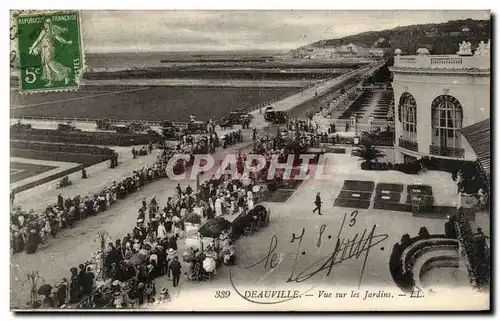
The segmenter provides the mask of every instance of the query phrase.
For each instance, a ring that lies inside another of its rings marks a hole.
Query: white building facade
[[[433,56],[427,55],[405,56],[396,55],[394,66],[389,69],[393,72],[393,84],[395,107],[395,118],[396,138],[395,145],[396,163],[407,162],[423,157],[433,157],[449,159],[475,160],[475,155],[465,138],[460,134],[459,129],[484,120],[490,117],[490,58],[489,52],[476,55],[445,55]]]

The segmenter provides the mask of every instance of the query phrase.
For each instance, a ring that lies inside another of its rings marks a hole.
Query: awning
[[[490,176],[490,119],[485,120],[461,129],[459,130],[462,134],[467,140],[476,154],[478,162],[480,163],[486,173]]]

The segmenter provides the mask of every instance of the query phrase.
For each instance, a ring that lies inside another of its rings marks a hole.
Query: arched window
[[[406,140],[417,141],[417,116],[416,111],[417,107],[415,99],[410,93],[405,92],[401,95],[398,106],[398,119],[401,123],[402,127],[402,138]]]
[[[432,145],[443,148],[461,148],[461,140],[458,130],[462,128],[463,114],[462,106],[457,99],[449,95],[441,95],[434,99],[431,105],[432,109]]]

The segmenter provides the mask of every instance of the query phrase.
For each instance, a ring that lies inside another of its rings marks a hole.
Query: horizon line
[[[114,53],[124,53],[128,54],[137,53],[176,53],[189,52],[193,53],[200,52],[198,53],[215,52],[260,52],[265,51],[270,52],[283,53],[293,49],[263,49],[265,48],[258,49],[254,49],[248,48],[250,49],[219,49],[199,50],[201,49],[193,50],[153,50],[141,51],[133,50],[129,51],[125,50],[121,51],[122,50],[113,51],[115,50],[105,51],[85,50],[85,54],[89,54]]]

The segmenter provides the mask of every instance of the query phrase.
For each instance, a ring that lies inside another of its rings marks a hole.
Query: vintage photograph
[[[10,10],[10,307],[12,311],[400,311],[490,311],[490,209],[491,83],[490,79],[492,28],[489,11],[434,11],[232,10],[204,11],[161,10]]]

